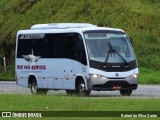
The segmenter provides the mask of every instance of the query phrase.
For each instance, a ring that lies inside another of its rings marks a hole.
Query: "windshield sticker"
[[[34,56],[33,52],[33,48],[32,50],[32,54],[26,55],[22,55],[22,58],[23,56],[25,60],[29,62],[29,65],[34,65],[34,63],[38,61],[38,59],[42,56]]]

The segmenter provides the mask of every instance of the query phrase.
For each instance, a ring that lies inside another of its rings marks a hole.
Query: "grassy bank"
[[[1,94],[0,101],[0,111],[160,111],[159,105],[160,103],[159,99],[151,98],[143,98],[145,99],[137,98],[132,98],[126,97],[120,98],[100,97],[89,97],[63,96],[58,96],[50,95],[44,96],[38,95],[40,96],[26,95],[18,95],[12,94],[9,95],[5,94]],[[86,118],[82,117],[78,118],[63,117],[59,119],[92,119],[94,120],[105,119],[107,119],[105,117],[99,118]],[[107,118],[108,119],[121,119],[119,118],[112,118]],[[128,118],[132,120],[134,118]],[[120,118],[122,119],[127,119],[125,118]],[[44,118],[47,119],[51,119],[49,118]],[[56,119],[58,118],[54,118],[52,119]],[[25,119],[27,118],[22,118]],[[41,119],[43,118],[38,118]]]
[[[10,67],[9,65],[5,74],[4,67],[1,67],[0,77],[0,81],[15,81],[15,66],[14,65],[10,65]]]
[[[156,70],[145,68],[140,68],[140,76],[139,83],[142,84],[160,84],[160,70]]]
[[[12,94],[6,95],[8,94],[1,94],[0,101],[0,111],[9,111],[7,110],[14,111],[160,111],[160,107],[158,105],[160,104],[160,100],[159,99],[149,98],[145,98],[143,99],[139,98],[121,97],[123,98],[97,97],[89,97],[63,96],[49,95],[45,96],[41,95],[37,96],[31,95],[23,95],[19,94],[19,95]]]

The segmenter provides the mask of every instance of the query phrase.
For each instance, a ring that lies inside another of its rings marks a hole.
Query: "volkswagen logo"
[[[117,77],[120,75],[117,73],[114,75]]]

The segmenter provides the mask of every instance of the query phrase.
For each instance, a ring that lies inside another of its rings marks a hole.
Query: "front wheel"
[[[132,90],[120,90],[120,94],[123,96],[130,96],[132,94]]]
[[[77,90],[78,88],[78,95],[81,96],[89,96],[91,92],[91,90],[86,90],[85,84],[83,80],[80,80],[78,83]]]

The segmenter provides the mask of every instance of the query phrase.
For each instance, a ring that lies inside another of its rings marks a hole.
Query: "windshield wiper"
[[[113,55],[114,57],[114,50],[111,45],[109,41],[109,45],[108,43],[109,47],[109,48],[105,61],[106,64],[108,60],[111,53],[111,57]]]
[[[128,65],[128,63],[124,57],[115,49],[113,48],[110,42],[108,43],[109,47],[109,48],[105,61],[106,64],[108,60],[111,53],[111,57],[113,55],[114,57],[114,53],[116,53],[122,58],[126,65]]]

